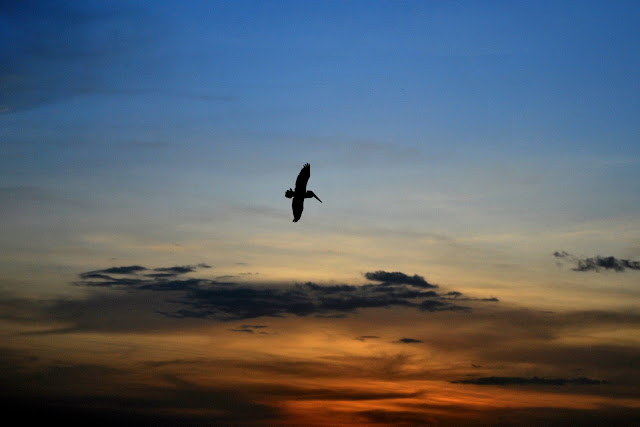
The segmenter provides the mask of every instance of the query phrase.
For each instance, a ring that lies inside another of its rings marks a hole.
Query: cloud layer
[[[186,276],[208,266],[203,264],[189,266],[162,267],[151,269],[138,265],[113,267],[80,273],[76,285],[92,288],[115,289],[133,292],[180,293],[171,295],[172,300],[180,303],[181,307],[170,311],[158,311],[166,316],[181,318],[208,318],[220,320],[237,320],[261,317],[306,316],[337,316],[355,312],[360,309],[383,307],[406,307],[425,312],[446,311],[469,311],[470,307],[459,305],[459,301],[470,301],[475,299],[462,296],[460,292],[439,293],[428,289],[438,288],[418,275],[410,276],[400,272],[378,271],[364,274],[365,278],[382,283],[367,283],[357,286],[345,284],[325,285],[309,282],[292,285],[272,284],[236,283]],[[478,301],[498,301],[494,297]]]
[[[548,393],[573,400],[564,409],[535,408],[541,424],[549,420],[565,421],[595,415],[576,408],[595,399],[611,407],[637,398],[637,346],[633,341],[602,343],[602,332],[638,328],[640,316],[634,309],[625,312],[591,311],[559,313],[514,307],[507,304],[488,304],[450,289],[426,288],[420,276],[380,271],[365,274],[362,284],[224,282],[204,265],[182,265],[153,268],[134,264],[97,269],[81,273],[76,284],[87,291],[84,298],[43,302],[14,300],[0,302],[0,319],[32,325],[6,342],[25,341],[28,350],[12,353],[0,346],[0,379],[6,396],[17,396],[8,403],[30,413],[46,413],[53,400],[59,410],[48,413],[49,418],[86,415],[117,422],[161,424],[280,424],[310,425],[305,421],[344,419],[355,424],[380,423],[385,425],[434,423],[464,425],[464,419],[491,425],[501,423],[508,412],[515,423],[530,406],[548,401]],[[439,397],[464,399],[471,394],[492,400],[491,410],[472,405],[444,406],[437,404]],[[638,415],[625,406],[600,419],[605,424]],[[41,341],[48,348],[59,339],[60,353],[35,351],[31,343]],[[518,409],[521,400],[529,398],[533,387],[545,397]],[[578,343],[562,337],[589,337],[591,330],[597,330],[598,339]],[[96,359],[106,347],[119,363]],[[43,390],[33,398],[15,392],[39,387]],[[67,355],[67,341],[78,340],[73,355]],[[426,306],[439,315],[422,316]],[[392,310],[363,310],[371,307],[396,308]],[[474,310],[457,306],[465,300]],[[201,319],[238,320],[226,323]],[[96,380],[102,387],[95,393]],[[270,319],[247,320],[264,316]],[[305,413],[309,418],[294,418]]]

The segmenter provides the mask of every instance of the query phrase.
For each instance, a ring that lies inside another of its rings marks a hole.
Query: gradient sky
[[[26,1],[0,6],[0,382],[0,396],[14,407],[54,417],[91,416],[154,422],[307,425],[470,423],[620,422],[640,416],[640,103],[640,3],[634,1],[354,1],[70,2]],[[308,200],[300,223],[292,223],[291,202],[284,195],[305,162],[312,164],[309,186],[323,201]]]

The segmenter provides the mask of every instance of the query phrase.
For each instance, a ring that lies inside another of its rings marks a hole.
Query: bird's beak
[[[314,194],[314,197],[319,201],[322,203],[322,202],[318,197],[318,196]]]

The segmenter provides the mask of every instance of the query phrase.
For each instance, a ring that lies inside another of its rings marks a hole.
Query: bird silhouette
[[[306,188],[310,175],[310,164],[306,163],[301,170],[296,179],[295,191],[290,188],[285,193],[285,197],[289,198],[293,198],[292,203],[292,209],[294,218],[292,222],[297,222],[301,217],[304,206],[304,199],[313,197],[322,203],[322,202],[313,191],[307,191]]]

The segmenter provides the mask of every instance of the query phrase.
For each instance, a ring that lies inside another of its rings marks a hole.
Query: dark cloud
[[[422,343],[423,341],[417,339],[411,338],[402,338],[394,342],[399,343],[410,344],[417,343]]]
[[[179,310],[175,315],[182,316],[208,317],[227,320],[252,318],[264,316],[279,317],[286,315],[306,316],[311,315],[326,315],[352,313],[359,309],[398,306],[423,308],[424,298],[439,298],[430,294],[426,296],[417,291],[403,287],[388,287],[373,285],[354,286],[348,285],[338,285],[324,286],[308,282],[290,287],[251,286],[247,285],[233,286],[210,284],[205,287],[192,288],[188,297],[183,302],[190,307],[185,310]],[[432,306],[430,311],[449,310],[458,306],[445,301],[437,301],[440,303]]]
[[[553,366],[555,370],[546,375],[556,374],[563,378],[562,372],[571,372],[575,375],[599,375],[606,368],[607,380],[614,382],[616,385],[625,387],[640,380],[640,376],[637,371],[637,360],[640,360],[640,347],[631,341],[624,343],[603,343],[561,344],[549,339],[545,341],[531,342],[512,342],[509,346],[502,349],[487,347],[485,351],[477,353],[485,360],[495,363],[516,364],[524,360],[528,363],[538,366]]]
[[[444,295],[450,299],[458,301],[476,301],[495,302],[499,302],[499,299],[495,297],[485,298],[474,298],[466,296],[464,296],[461,292],[455,291],[450,291],[452,292],[448,292]]]
[[[144,275],[148,277],[159,278],[167,278],[174,277],[177,275],[174,273],[150,273]]]
[[[282,385],[265,385],[260,391],[271,396],[277,396],[283,398],[294,398],[297,400],[317,400],[340,401],[356,401],[373,400],[396,399],[408,399],[418,397],[423,395],[421,391],[413,392],[375,391],[360,390],[356,389],[316,388],[311,388]]]
[[[136,285],[145,283],[145,279],[131,278],[114,278],[110,276],[99,274],[91,273],[86,277],[82,277],[88,280],[76,282],[74,284],[92,287],[105,287],[105,288],[118,286],[125,287],[132,287]],[[103,280],[96,280],[101,279]]]
[[[640,270],[640,261],[635,261],[627,259],[620,259],[613,256],[599,256],[584,258],[577,257],[565,251],[557,251],[552,254],[557,258],[571,260],[576,265],[572,270],[581,272],[592,271],[599,272],[602,270],[612,270],[618,272],[622,272],[627,269],[634,270]]]
[[[420,302],[417,308],[421,311],[435,312],[436,311],[471,311],[471,307],[457,305],[448,303],[446,298],[443,299],[446,301],[432,299],[428,299]],[[482,301],[478,299],[473,299],[469,298],[468,300],[471,300]],[[494,301],[491,299],[486,299],[489,301]]]
[[[457,305],[457,301],[465,299],[456,291],[453,299],[450,293],[442,295],[432,290],[426,291],[422,288],[435,287],[417,275],[411,276],[398,272],[390,273],[379,271],[364,275],[369,279],[383,282],[379,284],[368,283],[358,286],[343,284],[325,285],[309,282],[293,285],[284,285],[222,282],[218,279],[180,278],[179,275],[193,272],[202,266],[178,266],[152,269],[153,273],[140,276],[136,272],[149,271],[145,266],[134,266],[114,267],[82,273],[76,285],[96,288],[124,290],[128,292],[154,291],[159,292],[179,292],[178,296],[172,294],[170,299],[181,306],[172,310],[156,309],[158,313],[174,318],[209,318],[221,320],[238,320],[262,317],[303,316],[339,317],[367,308],[406,307],[428,312],[443,311],[469,311],[469,307]]]
[[[106,278],[99,275],[117,274],[118,275],[134,275],[140,272],[149,270],[148,268],[137,265],[133,265],[131,266],[125,266],[113,267],[100,270],[96,270],[80,274],[80,277],[84,279],[97,279]],[[170,267],[154,268],[153,271],[157,273],[149,273],[145,276],[158,278],[175,276],[194,272],[200,268],[210,268],[210,266],[203,264],[198,264],[196,265],[176,266]],[[108,279],[114,280],[110,276]]]
[[[612,256],[604,257],[599,256],[591,258],[586,258],[578,261],[577,267],[573,269],[576,271],[600,271],[601,269],[612,270],[619,272],[625,271],[625,269],[640,270],[640,262],[623,259],[619,259]]]
[[[196,267],[192,266],[176,266],[172,267],[160,268],[155,268],[154,271],[156,271],[175,275],[182,274],[184,274],[192,272],[196,270]]]
[[[484,377],[452,381],[452,383],[482,385],[548,385],[552,386],[573,385],[589,385],[608,384],[607,381],[592,379],[584,377],[572,378],[551,378],[529,377],[508,377],[492,376],[490,377]]]
[[[229,331],[236,332],[249,333],[251,334],[256,333],[264,335],[269,334],[266,332],[260,330],[268,327],[265,325],[241,325],[241,326],[237,328],[233,328],[229,329]]]
[[[345,314],[317,314],[313,317],[319,318],[334,319],[343,319],[349,317]]]
[[[402,284],[411,285],[424,288],[436,288],[439,286],[428,283],[423,277],[418,275],[410,276],[400,272],[388,272],[380,270],[375,272],[367,272],[364,276],[369,280],[382,282],[388,284]]]
[[[232,328],[228,331],[237,332],[250,333],[254,333],[254,330],[249,328]]]
[[[110,281],[115,280],[114,278],[105,274],[93,272],[86,272],[88,273],[83,273],[81,277],[85,279],[101,279]]]
[[[147,270],[146,268],[138,265],[134,265],[132,266],[128,266],[114,267],[82,273],[80,275],[81,278],[88,278],[97,279],[102,278],[95,275],[113,274],[128,275],[138,273],[138,272]]]
[[[132,290],[138,289],[157,290],[184,290],[192,286],[197,286],[201,279],[177,279],[176,277],[183,274],[194,272],[199,268],[210,268],[205,264],[199,264],[195,266],[178,266],[159,268],[155,268],[151,270],[157,273],[149,273],[142,276],[137,275],[138,272],[147,271],[150,269],[139,265],[115,267],[87,272],[79,274],[80,278],[85,280],[75,282],[75,285],[93,287],[118,288]],[[126,277],[115,277],[112,275],[124,276]]]

